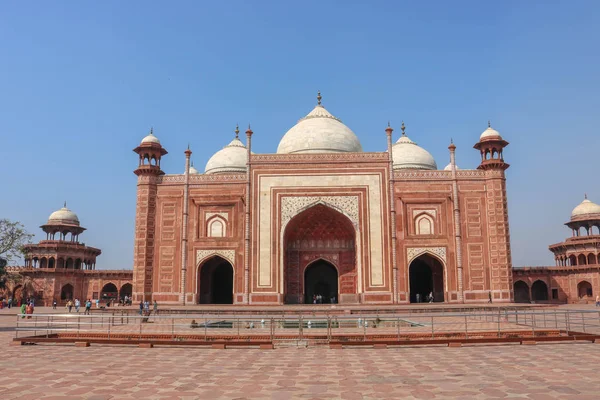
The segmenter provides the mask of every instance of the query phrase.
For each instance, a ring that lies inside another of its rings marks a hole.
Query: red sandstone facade
[[[139,155],[135,238],[133,286],[134,300],[156,300],[161,303],[184,304],[211,303],[258,304],[280,304],[311,303],[315,295],[320,294],[325,300],[347,304],[403,304],[422,300],[432,292],[436,301],[455,303],[488,301],[490,296],[497,302],[512,302],[513,284],[505,177],[506,164],[502,152],[507,143],[490,127],[475,146],[483,158],[476,170],[458,170],[454,161],[455,145],[450,146],[451,165],[445,170],[402,167],[395,145],[414,144],[403,134],[402,138],[392,146],[392,128],[387,128],[388,151],[376,153],[361,152],[319,151],[278,154],[251,154],[252,131],[248,128],[245,148],[237,138],[228,147],[243,147],[247,153],[242,170],[200,174],[190,172],[190,150],[186,151],[186,173],[166,176],[160,168],[161,157],[168,153],[151,133],[134,151]],[[304,119],[324,118],[323,126],[335,118],[322,109],[320,104]]]

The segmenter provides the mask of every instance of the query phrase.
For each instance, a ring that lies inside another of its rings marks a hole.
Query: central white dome
[[[279,144],[277,154],[307,153],[325,153],[348,152],[363,152],[362,147],[357,136],[345,125],[337,118],[328,112],[320,103],[320,95],[319,98],[319,103],[308,115],[303,118],[284,135]]]

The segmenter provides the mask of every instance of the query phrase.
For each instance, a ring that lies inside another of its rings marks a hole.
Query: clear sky
[[[510,224],[514,265],[554,265],[547,246],[571,235],[563,224],[587,191],[590,200],[600,202],[598,179],[600,91],[600,2],[596,1],[298,1],[253,1],[101,1],[3,2],[0,11],[0,157],[2,174],[0,216],[22,221],[38,240],[45,237],[38,227],[65,199],[87,229],[81,240],[102,250],[97,267],[107,269],[132,268],[136,188],[136,155],[131,151],[152,127],[169,153],[161,164],[167,173],[183,173],[185,148],[190,142],[196,167],[202,171],[208,158],[232,139],[236,121],[243,127],[252,122],[254,152],[274,152],[284,133],[314,107],[317,88],[323,93],[323,104],[358,135],[366,152],[386,150],[385,129],[388,119],[396,129],[394,140],[404,119],[409,137],[432,153],[441,169],[449,162],[447,147],[452,136],[457,147],[457,164],[462,168],[476,168],[480,155],[472,147],[489,120],[511,145],[503,153],[511,167],[507,172]]]

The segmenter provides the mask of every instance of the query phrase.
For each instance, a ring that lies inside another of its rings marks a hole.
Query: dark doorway
[[[410,303],[429,302],[429,296],[433,293],[433,302],[444,302],[444,288],[443,265],[436,259],[428,255],[421,255],[411,262],[409,269],[410,295]]]
[[[110,302],[117,300],[118,296],[118,290],[116,286],[112,283],[108,283],[103,286],[103,287],[101,291],[101,300],[106,301],[112,301]]]
[[[61,300],[72,300],[73,298],[73,293],[74,289],[72,285],[71,284],[67,284],[63,286],[61,290]]]
[[[318,260],[307,267],[304,276],[304,290],[305,294],[304,299],[305,304],[314,304],[314,296],[321,296],[322,303],[330,303],[338,301],[338,274],[336,268],[329,262],[322,260]]]
[[[126,295],[129,298],[131,298],[132,294],[132,284],[128,283],[127,283],[123,285],[122,286],[119,293],[120,300],[123,300]]]
[[[517,303],[530,303],[530,297],[528,284],[523,281],[516,281],[514,284],[514,301]]]
[[[199,282],[199,304],[233,304],[233,267],[228,261],[218,256],[214,256],[208,260],[200,267]]]
[[[533,283],[533,284],[531,288],[532,296],[532,300],[537,301],[547,301],[548,299],[548,288],[545,282],[541,281],[542,280],[538,280]]]

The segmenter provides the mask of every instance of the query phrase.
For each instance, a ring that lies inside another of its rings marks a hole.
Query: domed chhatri
[[[408,137],[405,133],[405,126],[403,121],[401,129],[402,129],[402,135],[392,147],[393,169],[414,169],[437,170],[437,165],[432,155],[427,151],[419,146]]]
[[[491,123],[492,122],[488,121],[488,127],[480,136],[480,140],[494,139],[498,139],[501,140],[502,138],[499,132],[491,127]]]
[[[452,166],[450,162],[444,169],[446,171],[450,171],[452,170]],[[461,169],[457,166],[456,165],[456,170],[460,170]]]
[[[56,211],[51,214],[48,219],[47,225],[75,225],[79,226],[80,222],[77,215],[72,211],[66,207],[66,203],[65,201],[63,208]]]
[[[211,174],[229,172],[246,172],[248,155],[246,146],[239,140],[239,127],[236,126],[235,134],[236,133],[235,138],[226,146],[213,155],[206,164],[205,171],[206,174]]]
[[[321,104],[321,96],[319,91],[317,99],[319,104],[307,115],[303,118],[284,135],[279,144],[277,154],[311,153],[363,152],[363,150],[358,137],[345,125],[341,121],[326,110]]]
[[[160,141],[159,140],[153,133],[153,128],[151,128],[150,133],[142,139],[141,144],[148,143],[155,143],[160,145]]]
[[[600,216],[600,205],[597,204],[589,200],[586,194],[584,200],[577,206],[573,210],[571,214],[571,218],[580,218],[593,215]]]

